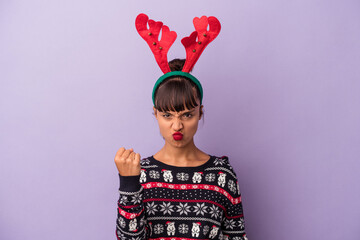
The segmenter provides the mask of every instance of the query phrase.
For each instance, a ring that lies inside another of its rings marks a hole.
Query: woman
[[[167,63],[167,53],[177,36],[176,32],[172,31],[161,22],[157,22],[148,18],[146,14],[139,14],[136,19],[135,24],[138,33],[147,43],[153,53],[157,63],[164,74],[156,82],[153,91],[154,114],[159,124],[160,132],[165,142],[164,146],[154,155],[141,160],[140,154],[135,152],[131,149],[120,148],[116,154],[115,161],[120,177],[120,182],[116,236],[120,239],[158,239],[162,240],[171,239],[231,239],[235,240],[246,239],[243,214],[240,193],[236,175],[226,156],[218,157],[207,154],[196,147],[194,140],[194,136],[197,130],[199,120],[203,117],[203,107],[202,102],[203,92],[201,84],[190,72],[203,51],[210,42],[216,38],[220,31],[221,25],[217,18],[202,16],[193,20],[195,31],[181,41],[186,51],[186,61],[177,59]],[[158,39],[161,31],[161,40]]]
[[[154,155],[141,160],[140,154],[135,152],[131,149],[120,148],[116,154],[115,161],[120,178],[117,225],[116,235],[120,240],[127,239],[232,239],[236,240],[247,239],[244,230],[244,220],[240,193],[236,175],[226,156],[218,157],[210,155],[197,148],[194,142],[194,136],[197,130],[199,121],[203,116],[203,106],[201,102],[202,92],[194,82],[183,76],[172,76],[164,80],[154,91],[154,114],[157,120],[161,134],[165,142],[164,146]],[[169,63],[171,71],[179,71],[183,68],[184,60],[175,59]]]

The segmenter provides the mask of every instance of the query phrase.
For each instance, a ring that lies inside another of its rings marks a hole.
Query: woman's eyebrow
[[[196,110],[194,109],[193,110],[185,111],[178,114],[182,115],[188,113],[192,113]],[[164,113],[168,114],[173,115],[173,114],[167,111],[164,111],[161,113],[166,114]]]
[[[181,114],[191,113],[195,111],[196,110],[190,110],[188,111],[187,111]]]

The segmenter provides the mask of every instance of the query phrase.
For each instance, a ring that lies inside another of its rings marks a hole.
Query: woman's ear
[[[203,114],[203,105],[201,105],[199,109],[199,120],[202,118]]]
[[[154,106],[153,108],[154,114],[157,119],[157,110]]]

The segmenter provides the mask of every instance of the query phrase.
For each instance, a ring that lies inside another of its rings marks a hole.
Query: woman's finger
[[[119,159],[125,151],[125,148],[123,147],[121,147],[117,152],[115,156],[115,159]]]
[[[135,161],[138,163],[140,163],[140,159],[141,157],[139,153],[136,153],[135,157]]]
[[[135,159],[135,154],[136,156],[135,152],[131,152],[131,153],[128,158],[132,161]]]
[[[128,149],[126,150],[125,151],[122,155],[121,157],[125,159],[127,159],[131,153],[132,152]]]

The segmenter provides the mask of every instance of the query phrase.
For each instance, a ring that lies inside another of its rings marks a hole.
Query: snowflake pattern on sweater
[[[179,167],[168,165],[157,160],[152,156],[141,160],[141,174],[137,176],[120,176],[120,181],[116,235],[119,240],[184,240],[207,239],[234,240],[247,240],[240,192],[236,175],[226,156],[221,157],[211,156],[207,162],[197,167]]]

